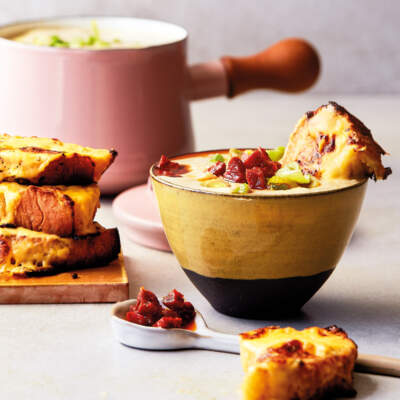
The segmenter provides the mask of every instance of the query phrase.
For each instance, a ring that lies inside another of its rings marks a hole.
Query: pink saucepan
[[[0,27],[0,111],[1,131],[24,136],[30,135],[56,137],[64,141],[96,147],[115,148],[119,154],[115,163],[104,176],[101,185],[104,193],[114,193],[147,180],[149,166],[162,154],[175,154],[193,151],[194,146],[188,101],[223,95],[231,97],[252,89],[264,88],[295,92],[305,90],[316,81],[319,70],[318,54],[305,40],[293,38],[281,41],[259,54],[242,58],[224,57],[219,60],[190,66],[186,62],[187,32],[179,26],[152,20],[115,17],[80,17],[76,18],[57,18],[15,23]],[[97,23],[100,31],[112,29],[118,37],[133,38],[146,44],[144,48],[89,50],[47,47],[23,44],[8,39],[31,28],[47,26],[71,26],[88,27],[94,19]]]

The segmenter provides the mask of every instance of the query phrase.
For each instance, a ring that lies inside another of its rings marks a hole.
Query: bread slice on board
[[[23,185],[13,182],[0,182],[0,226],[9,225],[16,227],[22,227],[36,231],[48,233],[66,237],[75,235],[80,236],[96,233],[97,229],[93,221],[99,204],[100,191],[96,183],[86,186],[43,186]]]
[[[56,273],[71,269],[102,266],[117,258],[120,251],[120,241],[117,229],[106,229],[96,223],[97,233],[81,237],[65,238],[50,234],[37,232],[23,228],[0,228],[0,274],[24,277],[35,275]]]
[[[14,181],[22,183],[29,183],[39,185],[87,184],[97,182],[105,171],[112,163],[117,154],[115,150],[94,149],[73,144],[64,143],[56,139],[36,137],[27,137],[11,136],[7,134],[0,134],[0,181]]]
[[[279,163],[286,165],[293,162],[297,162],[304,173],[310,174],[320,179],[363,179],[369,177],[376,179],[385,179],[391,172],[391,168],[386,168],[382,165],[381,156],[386,154],[382,147],[373,139],[371,132],[363,123],[343,107],[334,102],[330,102],[326,105],[322,105],[318,109],[306,113],[298,122],[294,131],[291,135],[284,155]]]
[[[240,351],[242,364],[245,372],[245,376],[242,387],[243,391],[243,400],[259,400],[263,399],[286,400],[298,399],[303,400],[330,398],[330,395],[341,397],[353,397],[356,393],[353,387],[353,378],[352,374],[357,354],[357,346],[347,335],[344,331],[334,325],[327,328],[312,327],[299,331],[290,327],[269,326],[240,334]]]

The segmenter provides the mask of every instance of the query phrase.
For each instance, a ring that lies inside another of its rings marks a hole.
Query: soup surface
[[[155,174],[160,181],[195,190],[212,193],[253,196],[277,196],[297,194],[302,194],[317,193],[325,191],[335,190],[351,186],[362,181],[354,179],[338,179],[320,180],[312,178],[309,184],[299,184],[282,190],[276,185],[274,190],[270,184],[266,189],[256,189],[248,188],[247,192],[240,191],[244,184],[230,181],[221,176],[215,176],[207,170],[215,164],[215,157],[217,154],[222,155],[228,165],[231,154],[227,151],[206,152],[195,155],[182,156],[171,158],[171,161],[187,166],[188,172],[181,174],[173,174],[173,176]]]
[[[18,35],[11,38],[11,40],[26,44],[42,46],[54,47],[94,49],[121,48],[138,48],[147,47],[148,43],[138,41],[124,40],[118,33],[108,30],[99,30],[96,23],[92,22],[91,28],[87,28],[71,26],[65,26],[43,27],[30,29]]]
[[[295,195],[318,193],[341,189],[362,183],[369,178],[376,180],[385,179],[392,173],[391,168],[383,166],[381,156],[387,154],[373,138],[370,130],[358,119],[341,106],[334,102],[330,102],[313,111],[309,111],[300,119],[290,137],[287,147],[278,147],[274,149],[233,149],[218,152],[214,151],[190,154],[169,160],[163,155],[152,171],[160,180],[194,190],[224,194],[258,196]]]

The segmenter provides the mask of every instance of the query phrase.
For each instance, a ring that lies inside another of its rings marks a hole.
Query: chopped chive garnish
[[[63,40],[58,36],[57,35],[53,35],[52,37],[51,35],[49,46],[54,47],[69,47],[69,42],[67,42]]]
[[[279,161],[282,157],[284,153],[286,147],[280,146],[273,149],[265,150],[272,161]]]
[[[244,184],[241,184],[232,190],[232,193],[235,194],[245,194],[250,192],[249,185],[246,183],[242,183]]]
[[[73,42],[67,42],[62,39],[57,35],[51,36],[49,46],[54,47],[82,48],[88,47],[105,48],[111,46],[111,42],[106,41],[100,38],[100,34],[98,26],[96,21],[92,21],[91,26],[91,34],[86,40],[81,38],[76,38],[71,41]],[[115,43],[121,43],[121,40],[115,39],[112,41]]]
[[[225,162],[225,158],[220,154],[214,154],[210,159],[210,161],[215,162]]]
[[[308,174],[303,174],[298,163],[297,162],[293,162],[284,166],[278,170],[274,176],[269,179],[268,183],[269,185],[278,184],[296,185],[300,184],[310,184],[311,180],[311,176]]]

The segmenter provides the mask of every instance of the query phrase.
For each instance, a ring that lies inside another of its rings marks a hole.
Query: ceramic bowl
[[[159,206],[162,221],[169,244],[185,273],[216,310],[229,315],[248,318],[280,317],[298,311],[317,291],[333,272],[350,239],[360,211],[367,185],[367,180],[343,188],[303,194],[281,193],[274,196],[252,197],[247,195],[219,194],[190,189],[174,183],[168,183],[156,176],[151,168],[152,182]]]

